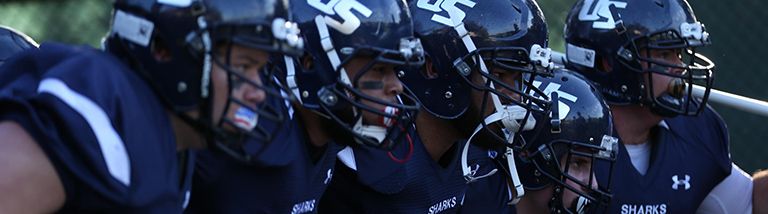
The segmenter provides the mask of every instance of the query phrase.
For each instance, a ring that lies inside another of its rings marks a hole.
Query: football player
[[[567,18],[565,33],[568,67],[581,73],[593,82],[610,106],[616,130],[621,142],[616,166],[612,173],[602,170],[608,167],[598,167],[598,184],[606,185],[599,174],[612,174],[612,182],[609,187],[614,193],[608,213],[722,213],[743,213],[751,211],[751,179],[730,160],[728,132],[725,124],[720,116],[705,103],[713,82],[713,62],[698,52],[697,48],[710,45],[710,36],[705,27],[696,17],[687,0],[631,1],[581,0],[573,6]],[[691,96],[692,87],[702,87],[706,91],[701,99]]]
[[[281,97],[269,72],[263,69],[270,53],[300,53],[301,42],[287,20],[285,2],[267,1],[237,1],[207,0],[193,1],[117,0],[114,5],[111,31],[105,40],[106,52],[90,48],[50,43],[44,44],[37,50],[24,52],[5,64],[0,72],[0,133],[4,142],[0,144],[0,158],[4,165],[0,170],[0,188],[7,192],[0,197],[0,213],[49,213],[53,212],[78,213],[104,212],[109,213],[179,213],[187,206],[194,155],[189,149],[206,146],[231,147],[264,137],[257,125],[271,119],[266,101],[273,97]]]
[[[339,174],[333,170],[337,155],[342,145],[375,151],[385,154],[399,143],[406,141],[408,130],[412,130],[412,121],[418,107],[412,96],[404,93],[402,84],[397,77],[396,66],[418,65],[423,58],[419,42],[412,39],[411,19],[402,2],[374,0],[343,0],[326,2],[316,1],[292,1],[291,10],[305,40],[305,55],[298,57],[274,57],[276,66],[281,68],[280,78],[297,98],[289,136],[266,143],[253,165],[237,163],[211,153],[199,156],[191,210],[207,213],[313,213],[318,211],[320,198],[328,186]],[[401,100],[409,102],[404,105]]]
[[[28,36],[23,33],[9,27],[4,26],[0,26],[0,67],[7,60],[14,55],[24,50],[35,48],[39,46],[35,41]]]
[[[559,68],[553,71],[554,76],[550,78],[537,78],[534,84],[541,89],[557,104],[552,105],[550,117],[539,118],[536,129],[524,133],[526,141],[518,155],[517,166],[527,193],[516,206],[518,213],[596,213],[604,212],[610,202],[611,194],[610,190],[597,186],[594,163],[605,160],[609,165],[615,161],[618,148],[618,139],[613,136],[613,126],[610,110],[599,92],[582,76],[572,71]]]
[[[407,1],[414,18],[414,32],[423,44],[427,56],[424,66],[416,69],[403,69],[400,77],[423,105],[422,110],[416,118],[416,131],[408,135],[408,142],[388,154],[354,147],[341,153],[339,157],[344,164],[338,167],[336,176],[321,204],[320,211],[332,213],[355,213],[364,212],[387,213],[457,213],[471,200],[476,200],[462,212],[497,213],[511,210],[507,203],[514,199],[501,166],[509,167],[503,156],[508,153],[507,143],[521,127],[533,127],[532,123],[524,124],[532,111],[544,112],[547,105],[546,96],[535,97],[527,93],[534,75],[548,72],[549,63],[546,26],[541,12],[534,1],[454,1],[455,6],[447,1],[430,2],[425,0]],[[393,162],[390,157],[402,157],[411,154],[405,163]]]

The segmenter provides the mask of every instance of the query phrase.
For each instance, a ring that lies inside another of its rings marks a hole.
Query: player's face
[[[396,73],[395,65],[384,63],[377,63],[372,66],[368,70],[364,70],[367,65],[372,61],[372,57],[357,56],[344,66],[350,79],[362,93],[371,96],[387,103],[395,104],[399,103],[397,96],[403,92],[403,86]],[[372,113],[368,111],[362,111],[363,122],[368,125],[388,126],[380,115]],[[386,106],[362,98],[361,103],[379,110],[386,113]],[[361,75],[356,82],[355,79],[357,75]]]
[[[668,64],[681,65],[683,64],[683,60],[681,56],[681,49],[653,49],[649,51],[640,51],[645,57],[649,57],[655,61],[666,63]],[[669,76],[653,73],[655,74],[650,74],[653,87],[652,90],[654,97],[659,97],[662,93],[666,92],[673,93],[668,90],[676,87],[670,87],[670,84],[680,84],[680,82],[673,82],[674,78]],[[672,74],[679,75],[685,71],[683,69],[675,68],[668,68],[664,67],[664,72]],[[642,63],[643,69],[649,69],[647,63]]]
[[[509,86],[515,88],[519,87],[521,76],[521,72],[514,72],[505,70],[500,68],[492,67],[489,72],[494,76]],[[484,96],[486,104],[484,109],[484,117],[489,115],[496,111],[491,99],[492,93],[486,93],[477,90],[473,90],[473,104],[477,110],[481,108]],[[495,89],[508,97],[517,101],[520,101],[520,95],[501,86],[495,85]],[[485,85],[486,80],[484,80],[482,76],[475,72],[472,72],[472,80],[475,85]],[[502,104],[507,105],[512,104],[511,101],[503,96],[498,96]]]
[[[472,121],[478,123],[488,116],[494,113],[496,110],[492,100],[492,93],[478,90],[471,90],[472,109],[469,113],[473,115],[477,115],[482,117],[474,118],[478,121]],[[498,68],[492,67],[489,72],[497,78],[513,88],[517,88],[521,78],[520,72],[514,72],[508,71]],[[510,98],[519,101],[520,99],[520,95],[512,91],[494,84],[496,90]],[[482,76],[476,72],[472,72],[471,79],[475,85],[485,85],[486,83]],[[488,124],[492,131],[496,129],[497,135],[501,136],[501,127],[498,123]],[[505,105],[509,105],[513,103],[503,96],[499,96],[501,103]],[[482,111],[482,115],[478,115],[481,113]]]
[[[521,80],[521,72],[513,72],[494,67],[490,72],[496,77],[502,81],[506,84],[514,88],[520,87],[518,85]],[[520,96],[516,93],[503,87],[496,86],[497,90],[502,93],[511,98],[517,101],[520,101]],[[505,100],[504,98],[500,97],[502,104],[508,105],[512,103],[508,100]]]
[[[564,172],[566,167],[568,168],[567,171],[568,175],[569,175],[576,179],[580,182],[586,184],[590,184],[593,188],[597,189],[597,185],[595,175],[591,169],[592,165],[592,159],[587,157],[581,156],[571,156],[570,161],[566,161],[567,157],[568,156],[564,156],[561,161],[561,165]],[[564,206],[571,206],[577,198],[578,199],[579,195],[566,188],[562,198]],[[589,190],[573,181],[574,180],[567,179],[565,183],[570,186],[580,190],[584,192],[589,192]]]
[[[527,191],[526,194],[518,206],[518,212],[525,213],[549,213],[551,200],[555,195],[561,193],[555,192],[554,185],[550,185],[545,188],[540,190]],[[567,167],[569,175],[583,183],[590,183],[596,188],[597,184],[594,178],[594,173],[590,170],[591,166],[591,159],[586,157],[572,156],[571,161],[567,163],[567,156],[564,156],[561,160],[561,169],[564,173]],[[579,195],[566,188],[561,188],[565,190],[561,198],[562,200],[562,204],[565,208],[573,210],[572,206],[579,196]],[[573,181],[569,180],[565,182],[569,186],[584,192],[589,192]],[[592,178],[592,182],[590,182],[590,175]]]
[[[247,79],[261,86],[262,83],[261,74],[262,69],[268,61],[269,56],[267,52],[237,45],[232,45],[230,49],[224,48],[218,49],[219,53],[214,57],[218,57],[219,61],[229,65],[230,71],[239,73],[244,78],[238,77],[238,75],[228,73],[226,69],[215,63],[212,70],[213,100],[213,120],[219,123],[225,117],[230,120],[234,121],[234,125],[246,130],[251,130],[256,124],[255,117],[249,116],[257,114],[244,107],[256,109],[258,104],[262,102],[266,99],[266,94],[264,90],[247,83]],[[228,123],[223,123],[226,130],[234,131],[235,127]],[[237,100],[241,101],[242,103],[231,102],[230,97]],[[226,59],[227,51],[229,51],[229,60]],[[232,90],[230,94],[230,86]]]

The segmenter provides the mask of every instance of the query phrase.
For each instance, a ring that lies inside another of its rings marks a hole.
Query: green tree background
[[[768,91],[765,84],[768,79],[768,69],[761,67],[768,56],[768,45],[763,38],[768,38],[768,31],[763,22],[768,19],[768,12],[763,8],[768,8],[768,1],[754,0],[731,1],[713,0],[689,0],[698,18],[704,23],[711,34],[714,44],[702,51],[717,63],[715,88],[726,91],[763,100],[768,99]],[[59,42],[89,45],[98,47],[109,26],[111,1],[101,0],[0,0],[0,25],[10,26],[28,34],[39,42]],[[727,122],[730,133],[732,159],[746,171],[751,172],[757,169],[768,168],[768,141],[768,125],[765,124],[767,117],[747,113],[724,106],[713,104]],[[562,33],[565,17],[575,0],[540,0],[539,3],[545,14],[550,31],[550,45],[554,50],[563,51],[564,47]],[[489,0],[475,0],[480,2]]]

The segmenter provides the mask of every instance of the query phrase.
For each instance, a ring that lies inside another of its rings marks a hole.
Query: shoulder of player
[[[0,213],[38,212],[49,213],[58,209],[64,204],[65,198],[64,188],[51,162],[29,133],[17,123],[9,121],[0,121],[0,142],[0,162],[13,164],[8,164],[0,168],[0,181],[0,189],[15,194],[0,194]]]
[[[677,135],[679,139],[684,139],[687,146],[698,147],[706,150],[708,155],[719,163],[724,170],[729,170],[730,164],[729,135],[726,124],[720,115],[708,105],[699,115],[690,117],[684,116],[680,116],[671,119],[665,120],[673,134]]]
[[[723,135],[727,137],[727,128],[725,123],[721,116],[713,109],[708,105],[698,116],[678,116],[674,118],[666,119],[665,122],[670,130],[674,133],[679,135],[683,135],[683,137],[691,137],[702,138],[702,140],[712,140],[707,138],[717,138],[717,140],[722,140]]]
[[[116,82],[129,81],[134,79],[132,73],[128,67],[114,56],[108,53],[85,46],[69,46],[57,44],[53,44],[46,46],[41,46],[39,57],[40,64],[45,64],[49,65],[46,72],[46,76],[60,78],[75,81],[88,81],[89,84],[103,83],[112,85]]]

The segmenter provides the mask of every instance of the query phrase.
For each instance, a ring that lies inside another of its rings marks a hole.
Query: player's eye
[[[248,64],[235,64],[231,66],[232,70],[238,72],[243,73],[247,71],[252,67]]]

